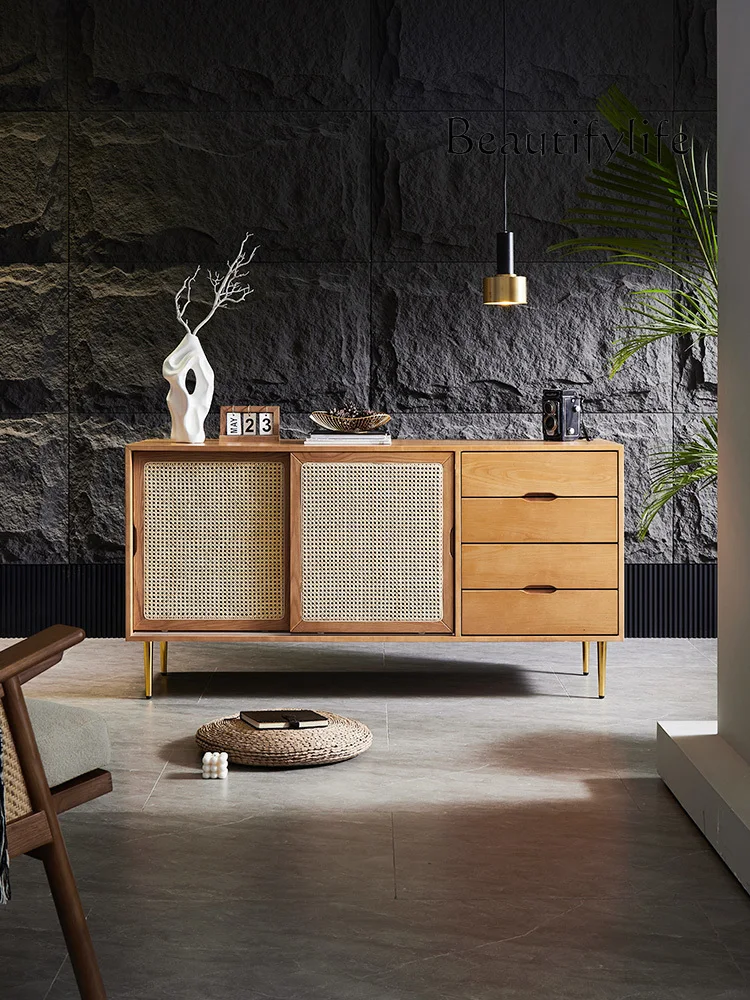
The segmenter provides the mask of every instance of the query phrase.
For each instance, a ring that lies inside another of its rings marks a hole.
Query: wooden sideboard
[[[397,440],[389,447],[330,449],[305,446],[302,441],[179,444],[166,440],[146,440],[126,447],[126,638],[143,642],[146,697],[152,695],[154,647],[159,642],[162,673],[167,671],[167,641],[581,641],[584,673],[588,673],[590,641],[597,641],[599,696],[604,697],[607,642],[623,639],[623,446],[603,440],[574,442]]]

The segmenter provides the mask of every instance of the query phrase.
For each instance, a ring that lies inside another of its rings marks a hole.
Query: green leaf
[[[578,193],[577,203],[562,221],[579,233],[548,248],[569,255],[604,255],[594,266],[618,265],[651,270],[662,277],[655,287],[632,290],[624,310],[629,321],[618,327],[626,335],[616,341],[609,376],[614,377],[638,352],[668,337],[678,337],[693,341],[718,335],[718,282],[717,195],[710,187],[707,155],[698,156],[693,142],[685,156],[675,156],[666,145],[658,151],[656,133],[636,108],[616,87],[611,87],[596,103],[601,116],[629,142],[632,134],[634,153],[619,148],[604,166],[594,168],[587,178],[588,188]],[[705,420],[705,433],[689,444],[657,458],[650,494],[641,519],[640,538],[644,538],[655,515],[682,489],[695,483],[704,484],[716,478],[716,420]]]
[[[654,457],[649,493],[639,524],[638,535],[639,540],[644,540],[656,515],[681,491],[692,486],[703,489],[715,483],[718,475],[718,425],[716,417],[704,417],[702,421],[704,426],[704,433],[697,435],[695,439],[671,451],[657,453]]]

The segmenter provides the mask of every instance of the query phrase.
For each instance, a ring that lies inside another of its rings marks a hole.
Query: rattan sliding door
[[[231,456],[207,453],[191,456],[154,453],[136,455],[133,472],[134,585],[133,592],[133,620],[135,630],[194,631],[271,631],[288,629],[288,455]]]
[[[453,631],[453,562],[451,548],[453,521],[453,455],[440,453],[401,453],[392,456],[385,452],[292,454],[290,472],[291,630],[297,632],[404,633],[449,633]]]

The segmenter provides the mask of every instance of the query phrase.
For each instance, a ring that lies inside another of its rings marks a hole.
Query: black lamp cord
[[[507,232],[508,228],[507,213],[507,154],[506,150],[507,134],[507,47],[506,43],[507,35],[506,14],[507,4],[507,0],[503,0],[503,77],[502,81],[503,95],[503,147],[502,151],[503,161],[503,230]]]

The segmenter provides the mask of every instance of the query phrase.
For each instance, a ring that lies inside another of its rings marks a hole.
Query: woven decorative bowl
[[[230,762],[243,765],[276,768],[315,766],[348,760],[369,748],[372,742],[372,733],[363,723],[327,712],[319,712],[329,718],[328,726],[320,728],[269,730],[258,730],[241,721],[238,716],[216,719],[200,727],[196,734],[196,742],[203,751],[227,752]]]
[[[391,420],[391,415],[384,413],[377,413],[360,416],[343,416],[324,411],[316,411],[310,414],[310,419],[318,425],[334,432],[351,433],[365,433],[382,427]]]

